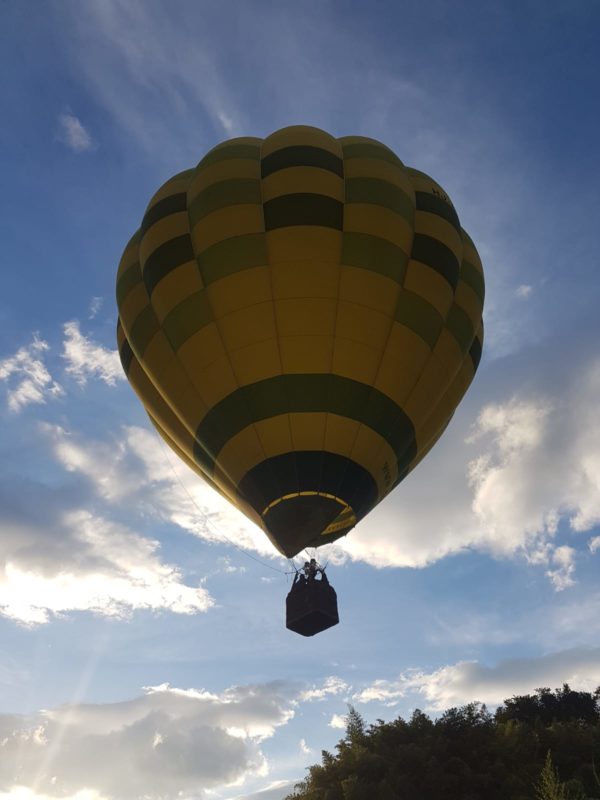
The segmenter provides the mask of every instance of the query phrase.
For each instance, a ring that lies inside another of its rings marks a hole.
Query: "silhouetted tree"
[[[536,800],[566,800],[567,797],[565,787],[560,781],[557,773],[552,761],[550,749],[547,754],[545,764],[541,771],[540,776],[535,785],[535,794]]]
[[[492,716],[479,702],[449,709],[434,721],[417,708],[408,721],[399,718],[389,723],[379,720],[368,726],[355,708],[349,707],[344,738],[336,745],[336,755],[323,750],[321,764],[309,767],[307,778],[298,784],[289,800],[452,800],[591,800],[600,797],[600,784],[596,764],[600,762],[600,688],[594,694],[574,691],[566,684],[555,691],[541,687],[532,695],[515,696],[505,701]]]

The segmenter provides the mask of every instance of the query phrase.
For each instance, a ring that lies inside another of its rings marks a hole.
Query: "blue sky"
[[[1,195],[2,271],[0,366],[0,798],[198,798],[275,800],[340,738],[348,702],[371,721],[480,700],[492,706],[508,695],[566,682],[589,691],[600,683],[600,452],[599,257],[599,8],[596,2],[286,2],[169,2],[100,0],[36,3],[8,1],[0,6],[2,191]],[[195,164],[212,145],[236,135],[265,136],[280,126],[314,124],[336,135],[366,134],[390,145],[404,162],[432,174],[447,190],[483,258],[487,283],[485,352],[477,378],[443,438],[424,463],[342,543],[326,555],[340,602],[341,625],[309,641],[285,631],[283,620],[288,564],[277,556],[264,537],[167,454],[122,375],[115,351],[114,281],[118,259],[152,192],[170,175]],[[228,539],[239,541],[258,562],[232,547]]]

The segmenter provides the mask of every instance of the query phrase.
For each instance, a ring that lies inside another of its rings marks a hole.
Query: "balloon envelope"
[[[483,271],[478,254],[443,187],[422,172],[406,167],[386,145],[363,137],[333,137],[319,129],[297,125],[277,131],[265,139],[236,138],[216,146],[194,168],[171,177],[152,198],[140,226],[123,253],[117,279],[119,349],[124,370],[159,433],[179,457],[262,528],[280,552],[291,557],[307,546],[326,544],[347,533],[409,473],[438,440],[474,376],[482,350]]]

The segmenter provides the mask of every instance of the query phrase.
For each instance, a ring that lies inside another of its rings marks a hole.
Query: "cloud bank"
[[[25,625],[34,625],[48,622],[52,616],[75,610],[84,610],[121,619],[136,609],[167,610],[176,613],[190,614],[208,610],[214,602],[205,588],[185,585],[178,568],[160,561],[158,542],[143,538],[123,525],[81,508],[66,509],[44,487],[31,485],[27,497],[23,491],[18,500],[9,492],[2,492],[0,522],[3,534],[0,540],[0,614]]]
[[[587,558],[584,534],[590,533],[600,521],[600,429],[596,422],[597,399],[600,394],[600,362],[592,361],[573,374],[566,373],[555,394],[530,390],[516,393],[504,401],[483,406],[466,441],[464,431],[450,428],[431,455],[418,468],[418,479],[411,477],[344,541],[344,548],[355,560],[364,560],[376,566],[400,566],[423,567],[453,553],[473,548],[500,557],[524,557],[533,564],[547,565],[547,574],[558,591],[573,584],[576,559]],[[557,542],[561,529],[572,537],[568,545]]]
[[[508,659],[493,667],[488,667],[473,661],[460,661],[455,664],[442,667],[429,673],[415,670],[403,673],[394,681],[378,680],[355,695],[354,700],[358,703],[378,702],[391,707],[407,696],[420,695],[427,709],[436,712],[476,701],[495,707],[510,696],[531,693],[540,687],[556,688],[566,682],[574,689],[593,692],[600,683],[600,648],[578,648],[531,658]]]
[[[247,777],[268,774],[268,765],[259,745],[294,716],[289,685],[280,682],[231,687],[220,693],[191,689],[179,689],[164,685],[146,688],[141,696],[125,702],[101,705],[67,705],[30,715],[0,715],[0,790],[18,795],[17,786],[25,793],[33,792],[55,798],[86,792],[91,797],[169,799],[183,796],[204,797],[212,787],[242,784]]]

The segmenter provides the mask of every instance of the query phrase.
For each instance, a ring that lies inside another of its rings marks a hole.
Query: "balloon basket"
[[[303,636],[312,636],[339,623],[339,619],[336,592],[327,580],[322,580],[313,579],[292,587],[286,599],[286,627],[290,630]]]

